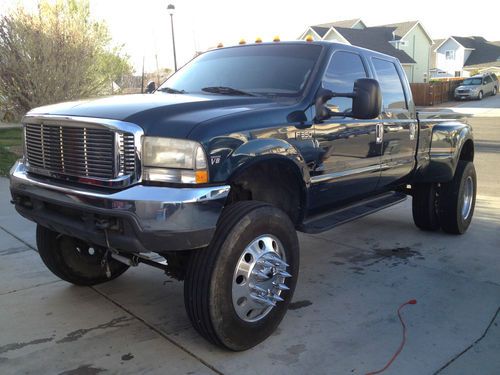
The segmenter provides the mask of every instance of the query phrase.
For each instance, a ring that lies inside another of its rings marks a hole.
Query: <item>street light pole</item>
[[[168,11],[171,18],[171,23],[172,43],[173,48],[174,64],[174,68],[176,72],[177,70],[176,51],[175,42],[174,31],[173,16],[175,11],[175,7],[173,4],[169,4],[167,7],[167,11]]]

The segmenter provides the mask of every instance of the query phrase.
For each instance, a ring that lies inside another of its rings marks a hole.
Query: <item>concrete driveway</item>
[[[300,279],[291,309],[275,334],[258,347],[243,353],[224,352],[206,342],[192,329],[184,311],[182,283],[170,279],[157,270],[142,266],[129,270],[119,279],[94,288],[75,287],[54,277],[43,265],[35,250],[35,225],[17,216],[9,203],[8,180],[0,179],[0,374],[95,374],[99,373],[238,374],[361,374],[382,368],[398,347],[401,337],[401,328],[395,310],[402,303],[416,297],[418,304],[405,307],[403,314],[408,326],[408,340],[403,352],[385,374],[499,374],[500,366],[500,194],[498,189],[500,176],[500,120],[495,118],[473,120],[477,142],[476,166],[479,177],[479,193],[474,220],[467,234],[460,236],[421,232],[412,224],[410,200],[376,214],[319,235],[301,235],[301,262]]]
[[[430,107],[424,108],[424,110],[433,111],[437,109],[441,111],[455,112],[462,114],[467,114],[476,117],[500,117],[500,94],[495,96],[490,96],[484,97],[481,101],[477,100],[455,101],[442,103],[436,107]]]

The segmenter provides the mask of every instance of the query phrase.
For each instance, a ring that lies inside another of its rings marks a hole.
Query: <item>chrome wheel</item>
[[[470,214],[472,209],[472,205],[474,194],[474,184],[471,176],[469,176],[466,180],[464,186],[464,192],[462,210],[462,217],[464,220],[468,218]]]
[[[285,284],[285,279],[292,276],[287,271],[288,266],[283,246],[279,240],[273,235],[267,234],[255,239],[246,247],[237,263],[233,276],[232,291],[232,299],[234,308],[239,318],[247,322],[255,322],[260,320],[266,316],[276,305],[275,304],[284,300],[280,296],[282,292],[289,289]]]

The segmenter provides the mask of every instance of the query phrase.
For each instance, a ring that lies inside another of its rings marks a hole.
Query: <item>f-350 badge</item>
[[[300,130],[302,131],[298,131],[295,133],[297,141],[298,140],[309,140],[313,138],[313,132],[309,130]]]

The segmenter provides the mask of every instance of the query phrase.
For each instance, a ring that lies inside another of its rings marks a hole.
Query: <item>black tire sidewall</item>
[[[261,342],[274,332],[284,316],[296,285],[299,266],[299,248],[295,228],[284,212],[272,206],[265,206],[256,209],[244,216],[229,232],[221,247],[214,266],[210,284],[210,315],[213,327],[220,341],[228,348],[234,350],[245,350]],[[234,309],[232,299],[232,282],[235,268],[238,261],[245,248],[256,238],[265,234],[271,234],[278,238],[284,247],[286,261],[289,265],[288,272],[293,276],[284,280],[290,290],[282,292],[281,296],[285,301],[279,303],[263,318],[256,322],[246,322],[239,318]]]
[[[440,222],[443,228],[446,232],[457,234],[463,234],[468,228],[472,220],[475,206],[477,187],[477,178],[474,166],[472,162],[463,161],[459,161],[453,180],[450,182],[442,185],[440,194],[439,211]],[[468,217],[464,219],[462,215],[462,210],[464,203],[464,193],[465,183],[468,177],[472,177],[473,185],[473,189],[472,206]]]
[[[460,181],[458,201],[457,204],[457,214],[459,230],[460,233],[464,233],[467,229],[471,223],[474,211],[476,198],[477,186],[476,175],[474,167],[472,163],[465,163],[464,169]],[[464,194],[465,184],[468,177],[472,177],[473,185],[473,195],[471,204],[472,204],[470,212],[467,218],[465,220],[462,215],[462,211],[464,203]]]
[[[105,268],[99,266],[99,273],[93,268],[91,274],[87,275],[81,271],[77,272],[68,265],[60,247],[60,239],[58,239],[59,234],[38,224],[37,229],[37,246],[40,257],[49,270],[62,279],[73,284],[81,286],[90,286],[109,281],[119,276],[130,267],[113,259],[109,259],[108,262],[111,275],[107,277]]]
[[[413,186],[414,192],[412,198],[412,212],[415,225],[421,229],[427,231],[434,231],[440,228],[439,220],[437,210],[437,187],[435,183],[424,183],[422,184],[417,184]]]

